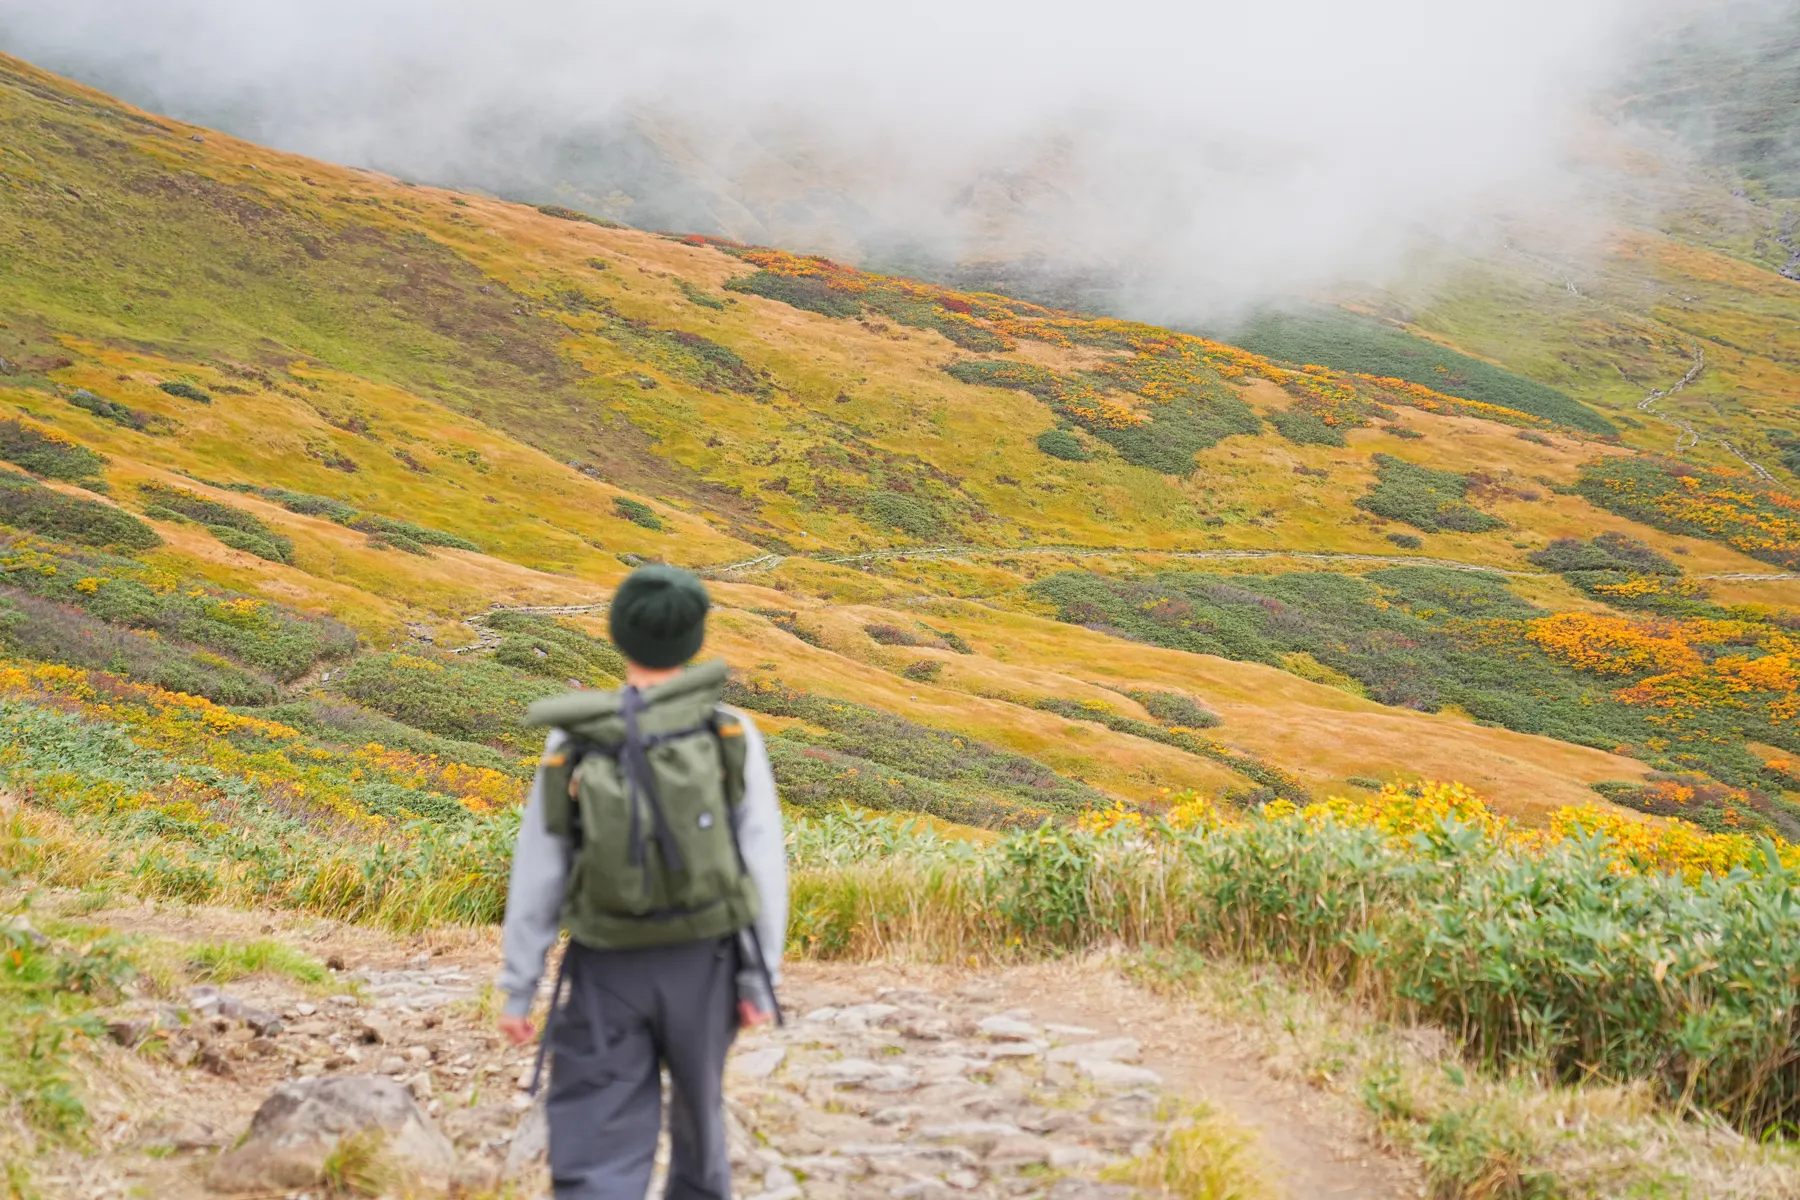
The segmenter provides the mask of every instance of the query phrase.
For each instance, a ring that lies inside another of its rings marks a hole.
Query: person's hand
[[[771,1014],[756,1007],[748,1000],[740,1000],[738,1010],[741,1028],[749,1028],[758,1026],[771,1020]]]
[[[532,1041],[536,1034],[535,1027],[529,1018],[521,1016],[501,1015],[498,1023],[500,1031],[513,1046],[522,1046]]]

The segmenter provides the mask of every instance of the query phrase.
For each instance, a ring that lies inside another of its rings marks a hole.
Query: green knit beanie
[[[645,668],[660,669],[680,666],[698,653],[704,639],[705,618],[711,602],[699,577],[674,567],[656,564],[636,569],[617,589],[610,608],[609,621],[612,641],[627,658]]]

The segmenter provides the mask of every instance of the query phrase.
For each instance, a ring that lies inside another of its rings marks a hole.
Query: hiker
[[[688,665],[701,647],[709,598],[697,576],[659,564],[638,569],[621,584],[610,607],[611,639],[629,661],[625,687],[613,692],[580,691],[534,703],[526,720],[552,727],[516,842],[503,934],[501,1032],[519,1046],[536,1035],[528,1014],[559,926],[571,934],[543,1033],[533,1087],[548,1058],[549,1158],[557,1200],[644,1200],[662,1118],[661,1069],[670,1075],[672,1157],[666,1195],[673,1200],[728,1200],[731,1178],[723,1121],[722,1084],[726,1055],[738,1029],[780,1016],[775,997],[787,910],[785,849],[774,782],[761,735],[744,715],[719,705],[727,669],[720,661]]]

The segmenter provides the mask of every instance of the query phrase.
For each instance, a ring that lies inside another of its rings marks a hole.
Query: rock
[[[329,1036],[333,1031],[333,1027],[328,1022],[321,1020],[304,1022],[297,1024],[292,1028],[291,1033],[296,1036],[319,1037]]]
[[[1057,1182],[1048,1193],[1049,1200],[1130,1200],[1134,1193],[1132,1188],[1122,1185],[1099,1184],[1076,1178],[1065,1178]]]
[[[1049,1166],[1055,1170],[1068,1171],[1101,1166],[1109,1161],[1107,1156],[1087,1146],[1056,1146],[1049,1149],[1047,1161]]]
[[[1122,1088],[1153,1087],[1160,1086],[1162,1080],[1159,1074],[1149,1069],[1106,1060],[1084,1060],[1077,1061],[1076,1067],[1085,1077],[1102,1086]]]
[[[200,1051],[200,1045],[196,1039],[185,1033],[179,1033],[171,1037],[167,1045],[166,1054],[170,1064],[178,1068],[186,1068],[194,1062]]]
[[[446,1187],[458,1166],[454,1148],[404,1088],[391,1079],[364,1076],[301,1080],[282,1084],[259,1106],[241,1146],[221,1156],[208,1177],[209,1187],[225,1192],[253,1192],[308,1187],[320,1182],[324,1160],[345,1137],[377,1131],[383,1138],[382,1156],[407,1175],[423,1183]]]
[[[548,1140],[548,1128],[545,1107],[541,1104],[534,1104],[525,1114],[514,1132],[501,1173],[502,1180],[516,1179],[547,1156]]]
[[[276,1014],[255,1008],[245,1008],[239,1018],[259,1037],[272,1038],[282,1033],[285,1027],[283,1022]]]
[[[887,1068],[867,1059],[847,1058],[822,1064],[815,1068],[809,1073],[808,1078],[840,1083],[859,1083],[880,1077],[887,1073]]]
[[[764,1194],[775,1193],[798,1187],[799,1181],[795,1174],[785,1167],[779,1165],[770,1168],[763,1177]]]
[[[1023,1041],[1035,1039],[1040,1033],[1039,1029],[1028,1022],[1008,1016],[992,1016],[977,1022],[977,1029],[988,1037],[1001,1040],[1014,1040]]]
[[[784,1047],[774,1046],[741,1053],[732,1057],[728,1069],[732,1075],[746,1080],[759,1081],[770,1077],[786,1058],[787,1052]]]
[[[376,1072],[385,1076],[397,1076],[406,1070],[408,1065],[407,1060],[399,1055],[389,1055],[382,1058],[377,1065]]]
[[[835,1178],[846,1177],[857,1173],[857,1163],[853,1159],[830,1154],[801,1157],[791,1160],[791,1166],[803,1172],[809,1177],[830,1177]]]
[[[1016,1170],[1026,1167],[1047,1164],[1050,1160],[1051,1146],[1042,1139],[1028,1134],[1000,1138],[988,1149],[986,1160],[991,1169]]]
[[[299,1002],[294,1005],[294,1009],[300,1016],[311,1016],[317,1013],[318,1009],[315,1005],[305,1002]]]
[[[234,1077],[235,1071],[223,1046],[216,1044],[208,1044],[200,1049],[198,1055],[198,1064],[205,1070],[213,1075],[225,1078]]]
[[[751,1200],[800,1200],[803,1194],[799,1186],[795,1184],[779,1190],[765,1191],[749,1199]]]
[[[965,1121],[921,1126],[916,1132],[920,1138],[932,1140],[967,1140],[1018,1135],[1023,1131],[1010,1123],[985,1121]]]
[[[1062,1037],[1092,1037],[1098,1032],[1090,1027],[1055,1023],[1046,1023],[1044,1027],[1047,1032]]]
[[[1136,1038],[1116,1038],[1057,1047],[1048,1054],[1048,1061],[1059,1063],[1077,1063],[1083,1061],[1102,1061],[1135,1062],[1141,1054],[1141,1044]]]
[[[386,1023],[374,1018],[366,1018],[356,1023],[355,1032],[359,1040],[367,1044],[387,1044],[394,1040],[393,1029]]]
[[[118,1019],[108,1023],[106,1027],[108,1035],[116,1043],[128,1049],[135,1048],[142,1043],[156,1024],[151,1018],[143,1017]]]
[[[225,1144],[225,1139],[208,1126],[191,1120],[172,1119],[156,1122],[149,1127],[144,1137],[138,1144],[140,1149],[154,1153],[184,1153],[217,1148]]]

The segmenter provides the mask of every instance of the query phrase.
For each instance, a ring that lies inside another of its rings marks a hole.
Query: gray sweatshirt
[[[514,852],[503,931],[503,963],[497,984],[506,997],[502,1011],[509,1015],[527,1015],[542,976],[546,954],[558,937],[572,850],[567,839],[550,834],[543,821],[543,776],[541,770],[532,786]],[[746,742],[746,791],[736,815],[736,831],[747,869],[759,892],[761,904],[756,930],[774,983],[780,980],[781,952],[785,943],[788,903],[785,844],[776,789],[764,741],[754,723],[742,713],[731,710],[744,722]],[[546,742],[546,754],[555,749],[566,736],[553,729]]]

